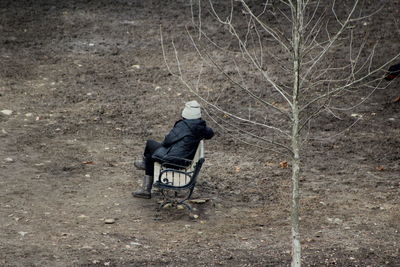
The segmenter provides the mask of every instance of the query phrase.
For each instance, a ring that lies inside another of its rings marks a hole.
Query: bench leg
[[[184,199],[180,201],[176,200],[177,194],[176,190],[174,193],[175,194],[175,198],[168,197],[164,190],[161,190],[161,192],[163,196],[163,202],[160,204],[159,209],[161,209],[168,204],[172,204],[170,205],[177,207],[175,206],[181,205],[183,206],[191,212],[192,212],[192,207],[188,204],[186,202],[190,197],[192,195],[193,189],[190,189],[190,191],[187,197]]]
[[[182,205],[188,209],[190,213],[191,211],[192,213],[192,207],[188,204],[185,202],[183,201],[181,202],[177,205]]]

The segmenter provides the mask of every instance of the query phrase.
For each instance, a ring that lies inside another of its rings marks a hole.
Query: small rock
[[[343,222],[344,221],[338,218],[336,218],[332,221],[336,224],[342,224]]]
[[[190,217],[192,219],[198,219],[199,217],[199,215],[195,214],[191,214]]]
[[[141,246],[141,244],[137,242],[132,242],[134,241],[130,242],[130,245],[133,246]]]
[[[321,237],[322,236],[322,232],[320,231],[319,231],[315,233],[315,237]]]
[[[5,115],[10,115],[14,112],[11,110],[6,110],[8,109],[4,110],[1,110],[1,113]]]
[[[350,115],[352,116],[350,117],[362,118],[363,116],[363,115],[355,113],[354,113]]]
[[[395,121],[395,118],[390,118],[387,120],[391,121]]]
[[[172,206],[172,204],[170,203],[168,203],[164,205],[164,208],[171,208]]]
[[[20,232],[17,233],[19,234],[23,237],[27,234],[29,233],[27,232],[20,231]]]
[[[106,219],[104,220],[105,224],[114,224],[115,223],[115,219]]]
[[[9,157],[8,157],[3,160],[7,163],[13,163],[14,161],[15,160]]]
[[[89,217],[83,214],[81,215],[78,216],[78,218],[84,219]]]
[[[33,113],[26,113],[25,116],[28,117],[32,117],[33,115]]]
[[[189,200],[191,203],[200,204],[206,203],[209,199],[193,199]]]
[[[134,69],[140,69],[141,68],[140,65],[132,65],[131,68]]]

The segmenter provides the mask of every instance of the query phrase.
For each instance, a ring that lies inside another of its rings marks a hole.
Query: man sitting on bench
[[[172,165],[185,167],[189,165],[195,154],[200,141],[203,139],[211,139],[214,134],[213,130],[209,127],[206,126],[206,122],[201,119],[201,111],[199,103],[196,101],[191,101],[186,103],[182,113],[182,119],[176,122],[173,128],[165,137],[162,143],[152,140],[148,140],[145,147],[143,157],[143,161],[135,161],[134,166],[138,169],[145,170],[142,187],[139,191],[132,193],[134,197],[142,198],[151,199],[151,191],[154,180],[154,162],[169,163]]]

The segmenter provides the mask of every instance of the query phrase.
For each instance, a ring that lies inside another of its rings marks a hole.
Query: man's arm
[[[179,124],[179,120],[165,137],[163,142],[161,144],[165,147],[169,147],[184,137],[184,133],[181,127],[181,124]]]
[[[165,137],[162,143],[161,142],[162,146],[167,147],[171,146],[173,144],[179,139],[177,135],[174,130],[173,128]]]

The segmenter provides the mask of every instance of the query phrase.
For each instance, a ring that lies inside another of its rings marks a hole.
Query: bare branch
[[[164,62],[167,68],[168,71],[171,75],[175,75],[174,74],[171,69],[169,64],[168,63],[166,59],[166,54],[165,50],[163,37],[162,32],[162,27],[160,24],[160,37],[161,45],[163,56]]]
[[[260,98],[250,91],[247,87],[243,86],[239,83],[231,78],[231,76],[226,73],[214,60],[206,51],[204,52],[207,57],[218,70],[231,82],[237,86],[242,89],[247,93],[253,98],[261,103],[278,111],[285,116],[290,119],[290,116],[284,111],[276,107],[271,103]],[[188,36],[190,37],[191,41],[199,56],[204,60],[204,57],[202,53],[197,45],[189,32],[187,31]]]
[[[289,41],[280,33],[270,27],[259,19],[259,17],[255,16],[255,15],[251,10],[247,4],[242,0],[238,0],[245,8],[248,13],[260,26],[278,42],[286,51],[290,53],[291,50],[287,44]]]
[[[355,11],[358,4],[359,0],[356,0],[350,12],[344,22],[341,22],[336,15],[334,5],[336,0],[333,1],[332,11],[341,27],[337,32],[331,39],[330,37],[330,42],[325,46],[323,50],[315,60],[315,61],[308,69],[302,79],[302,82],[309,76],[312,71],[320,61],[330,49],[334,43],[343,32],[350,21]]]
[[[275,82],[269,77],[267,72],[263,71],[261,67],[252,56],[250,52],[242,40],[237,33],[234,26],[232,24],[228,24],[229,27],[230,25],[230,31],[232,35],[236,37],[243,52],[251,62],[256,69],[260,72],[267,82],[271,84],[274,89],[279,93],[290,106],[292,106],[291,102],[287,96],[285,91]]]
[[[312,104],[319,100],[329,96],[338,92],[342,90],[350,88],[366,80],[373,75],[387,67],[389,65],[400,57],[400,53],[396,55],[390,60],[383,64],[379,67],[369,72],[363,76],[353,81],[342,86],[338,87],[327,93],[318,96],[313,99],[303,106],[300,110],[300,112],[302,112]],[[379,79],[375,79],[377,80],[381,79],[380,77]]]
[[[326,138],[319,138],[313,137],[315,138],[310,138],[310,140],[324,141],[327,140],[333,139],[335,137],[342,135],[342,134],[350,129],[361,120],[361,118],[357,118],[352,124],[336,134],[330,136]]]
[[[178,78],[181,82],[181,83],[185,85],[188,90],[189,90],[205,103],[222,113],[243,122],[245,122],[265,128],[273,130],[283,135],[284,136],[289,137],[289,134],[282,130],[276,127],[262,123],[261,123],[243,118],[230,112],[228,112],[222,109],[216,105],[208,101],[203,97],[195,90],[189,84],[184,78],[181,68],[181,64],[178,55],[175,45],[173,43],[173,47],[175,56],[176,63],[179,71],[179,74],[177,74],[170,72],[173,76]]]
[[[252,120],[249,120],[239,116],[227,111],[212,103],[208,101],[199,94],[184,80],[183,76],[177,76],[181,82],[181,83],[185,85],[187,89],[188,89],[200,99],[205,103],[222,113],[233,118],[238,120],[244,122],[265,128],[273,130],[283,135],[284,136],[289,137],[288,133],[276,127],[262,123],[257,122]]]
[[[232,129],[234,129],[239,132],[243,134],[259,140],[267,143],[272,144],[283,149],[291,154],[291,149],[287,146],[278,142],[268,139],[263,138],[259,136],[248,131],[243,130],[243,128],[239,127],[236,126],[228,122],[222,118],[218,117],[222,121],[229,126],[229,128],[225,127],[220,123],[216,120],[213,117],[209,112],[207,108],[203,109],[211,120],[217,125],[226,131],[226,133],[232,137],[233,138],[241,142],[264,149],[265,150],[266,148],[244,141],[242,138],[238,138],[232,134],[231,133]],[[283,154],[284,153],[268,148],[266,149],[275,152],[279,154]]]

